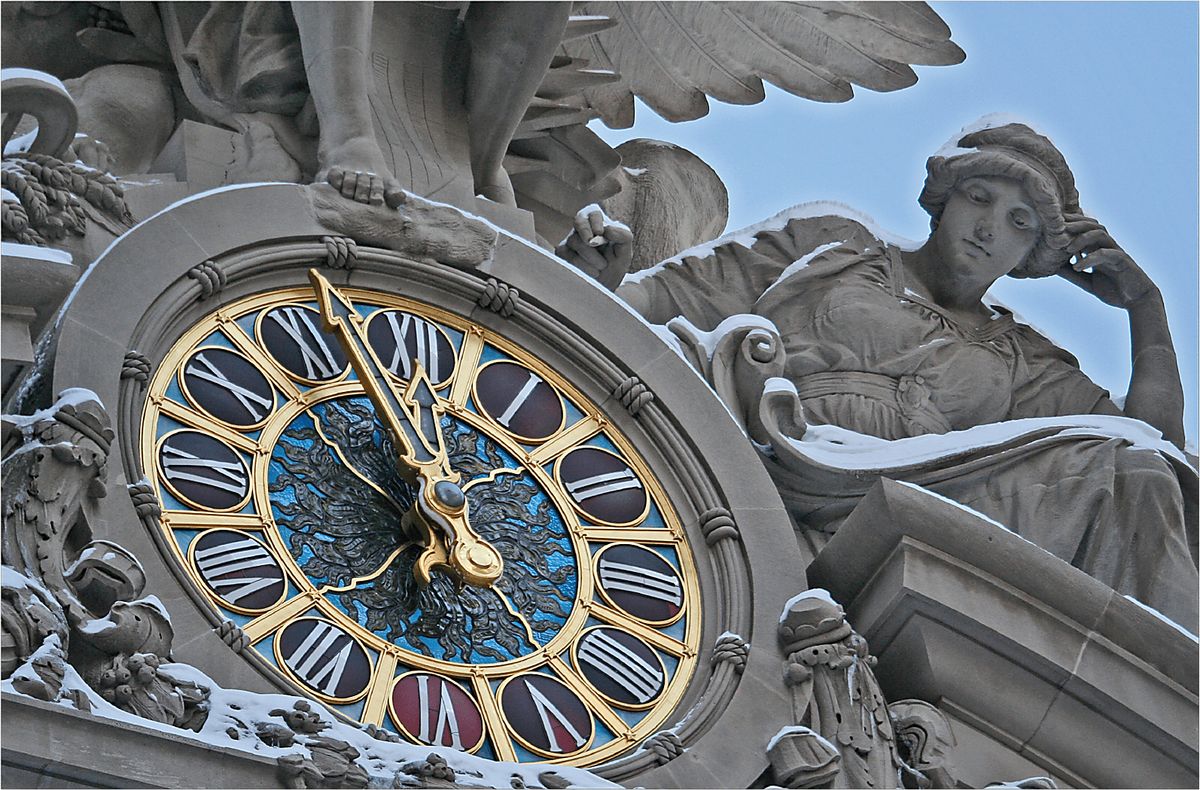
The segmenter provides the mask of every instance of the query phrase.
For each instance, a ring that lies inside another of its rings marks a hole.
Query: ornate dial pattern
[[[419,483],[398,460],[399,450],[336,337],[323,327],[312,289],[296,288],[249,298],[227,306],[186,333],[169,353],[152,383],[143,423],[143,457],[164,506],[162,529],[193,585],[218,614],[241,625],[256,654],[297,687],[351,719],[386,727],[417,743],[470,751],[498,759],[595,764],[613,758],[662,727],[694,672],[701,617],[694,563],[677,517],[632,442],[613,428],[565,377],[505,339],[439,309],[385,294],[342,288],[359,314],[367,343],[400,392],[422,370],[436,394],[445,456],[465,499],[471,528],[502,557],[504,570],[493,584],[465,583],[444,566],[434,565],[426,585],[413,569],[425,548],[410,524]]]

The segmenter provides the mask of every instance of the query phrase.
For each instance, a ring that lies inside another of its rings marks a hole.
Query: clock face
[[[195,325],[170,349],[152,382],[142,424],[142,464],[163,505],[161,530],[188,579],[221,617],[239,624],[257,655],[294,686],[349,718],[393,730],[413,742],[473,752],[497,759],[594,765],[619,755],[659,729],[678,705],[695,668],[702,614],[694,561],[676,513],[632,440],[615,429],[567,377],[501,336],[445,311],[394,295],[347,288],[365,338],[398,392],[422,374],[432,387],[447,461],[466,500],[471,528],[502,557],[503,571],[493,584],[467,584],[445,567],[435,566],[426,582],[416,570],[425,548],[409,517],[420,489],[398,459],[402,453],[334,334],[325,331],[312,288],[290,288],[235,301]]]

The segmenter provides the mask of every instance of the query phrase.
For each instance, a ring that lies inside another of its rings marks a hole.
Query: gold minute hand
[[[327,331],[335,333],[366,392],[389,431],[400,446],[399,465],[403,473],[418,483],[418,494],[413,510],[405,516],[405,522],[415,523],[425,549],[415,564],[414,572],[423,584],[428,584],[433,567],[446,566],[464,582],[478,586],[490,586],[501,576],[504,562],[498,552],[470,527],[466,497],[456,483],[460,477],[450,469],[440,430],[440,410],[427,375],[419,362],[403,397],[398,393],[366,337],[362,319],[351,302],[314,268],[309,274]],[[442,533],[445,542],[435,539],[435,532]]]

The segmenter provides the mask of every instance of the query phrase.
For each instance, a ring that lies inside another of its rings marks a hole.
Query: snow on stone
[[[736,314],[725,319],[712,330],[707,332],[698,328],[687,318],[678,315],[667,323],[670,328],[684,332],[693,343],[704,350],[707,359],[712,360],[717,346],[725,335],[743,329],[762,329],[775,336],[779,335],[778,329],[770,319],[754,314]]]
[[[964,126],[934,153],[935,156],[948,158],[964,154],[977,152],[977,149],[966,149],[958,147],[958,141],[964,136],[984,129],[995,128],[1011,124],[1022,124],[1032,129],[1037,133],[1049,138],[1051,137],[1031,121],[1009,113],[989,113]]]
[[[1151,607],[1131,596],[1126,594],[1123,597],[1172,627],[1176,630],[1182,633],[1194,642],[1200,643],[1200,637],[1190,631],[1184,626],[1174,621],[1156,609]]]
[[[897,481],[902,485],[921,492],[947,503],[957,508],[967,512],[1005,531],[1012,532],[1008,527],[992,518],[968,506],[922,486],[906,481]]]
[[[25,134],[10,139],[4,146],[3,151],[4,156],[25,153],[29,151],[37,137],[38,130],[36,127]]]
[[[764,384],[763,394],[781,391],[796,394],[796,388],[794,382],[788,379],[781,377],[770,377]]]
[[[27,589],[33,591],[47,601],[58,601],[39,580],[25,575],[9,565],[3,565],[0,577],[0,586],[10,589]]]
[[[44,72],[26,68],[4,68],[0,70],[0,81],[5,81],[11,79],[27,79],[45,83],[62,91],[65,93],[67,90],[63,82],[51,75]]]
[[[905,250],[917,250],[924,242],[903,238],[884,229],[870,216],[845,204],[834,201],[813,201],[792,206],[761,222],[725,234],[715,239],[690,248],[646,269],[628,275],[623,282],[637,282],[659,271],[671,264],[680,265],[686,257],[704,258],[710,256],[718,246],[735,243],[747,248],[752,247],[758,233],[783,230],[790,220],[834,215],[851,219],[863,225],[876,237],[887,243]]]
[[[770,740],[767,746],[767,752],[769,752],[784,738],[789,735],[796,734],[805,734],[810,735],[819,741],[833,753],[837,753],[838,749],[826,739],[818,733],[805,726],[797,725],[792,725],[781,728],[777,734]]]
[[[73,256],[67,251],[33,245],[5,241],[0,243],[0,255],[8,257],[16,257],[40,260],[50,264],[73,265]]]
[[[785,280],[808,267],[809,263],[814,259],[825,252],[845,244],[847,240],[842,240],[821,245],[795,261],[783,270],[776,280],[761,294],[764,296]]]
[[[623,171],[627,174],[631,176],[639,176],[645,174],[648,170],[645,168],[640,168],[622,167]]]
[[[814,462],[833,468],[858,471],[885,470],[922,464],[950,456],[1012,442],[1033,432],[1053,430],[1054,434],[1036,441],[1043,441],[1059,436],[1084,436],[1104,439],[1113,438],[1126,439],[1134,448],[1157,451],[1186,464],[1188,460],[1175,446],[1163,439],[1161,433],[1144,422],[1124,417],[1104,415],[1074,415],[1055,417],[1027,418],[977,426],[965,430],[890,440],[882,439],[831,425],[809,425],[802,439],[789,438],[790,446]]]
[[[811,588],[800,593],[789,599],[784,605],[778,621],[782,624],[791,608],[802,600],[813,599],[817,599],[839,608],[841,608],[840,604],[834,600],[829,592],[822,588]]]
[[[64,696],[77,690],[91,702],[91,715],[165,733],[175,738],[190,740],[209,746],[276,758],[290,754],[306,755],[303,734],[291,747],[271,747],[252,735],[256,721],[282,723],[280,717],[270,715],[274,709],[291,710],[299,697],[222,688],[201,671],[189,665],[165,662],[158,668],[161,674],[175,681],[187,681],[210,690],[210,711],[200,732],[181,729],[130,714],[110,704],[83,681],[73,666],[67,665],[62,690]],[[487,787],[510,787],[513,775],[520,776],[527,787],[540,787],[539,774],[550,769],[574,786],[614,788],[620,787],[582,769],[541,763],[523,764],[499,762],[446,748],[428,747],[376,740],[363,730],[325,715],[331,726],[320,734],[347,742],[361,753],[357,763],[366,770],[374,787],[391,787],[398,771],[407,763],[426,759],[430,753],[440,754],[455,771],[457,783],[462,786]],[[57,646],[57,636],[50,636],[34,656]],[[11,678],[0,684],[4,692],[18,695]],[[69,699],[61,699],[57,704],[73,707]],[[229,730],[243,734],[238,738],[229,737]]]
[[[59,407],[67,405],[77,406],[90,400],[98,401],[98,397],[91,390],[73,387],[64,389],[59,395],[54,404],[44,409],[39,410],[29,415],[6,414],[4,418],[19,430],[30,428],[40,421],[52,419],[54,414]],[[39,441],[25,441],[9,456],[11,458],[38,451],[44,445]]]

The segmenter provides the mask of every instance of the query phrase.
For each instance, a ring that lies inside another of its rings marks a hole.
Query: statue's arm
[[[1183,424],[1184,398],[1176,354],[1170,333],[1162,295],[1155,283],[1112,238],[1104,227],[1094,219],[1081,215],[1066,215],[1067,230],[1074,237],[1067,250],[1075,263],[1064,264],[1059,274],[1106,303],[1127,310],[1131,333],[1132,375],[1123,410],[1125,415],[1146,422],[1159,430],[1171,442],[1182,448],[1185,437]]]
[[[1131,333],[1132,359],[1132,376],[1125,404],[1125,415],[1145,421],[1161,431],[1166,439],[1179,446],[1183,446],[1185,436],[1183,423],[1184,399],[1177,358],[1171,337],[1162,296],[1157,287],[1153,287],[1147,294],[1127,306]]]

